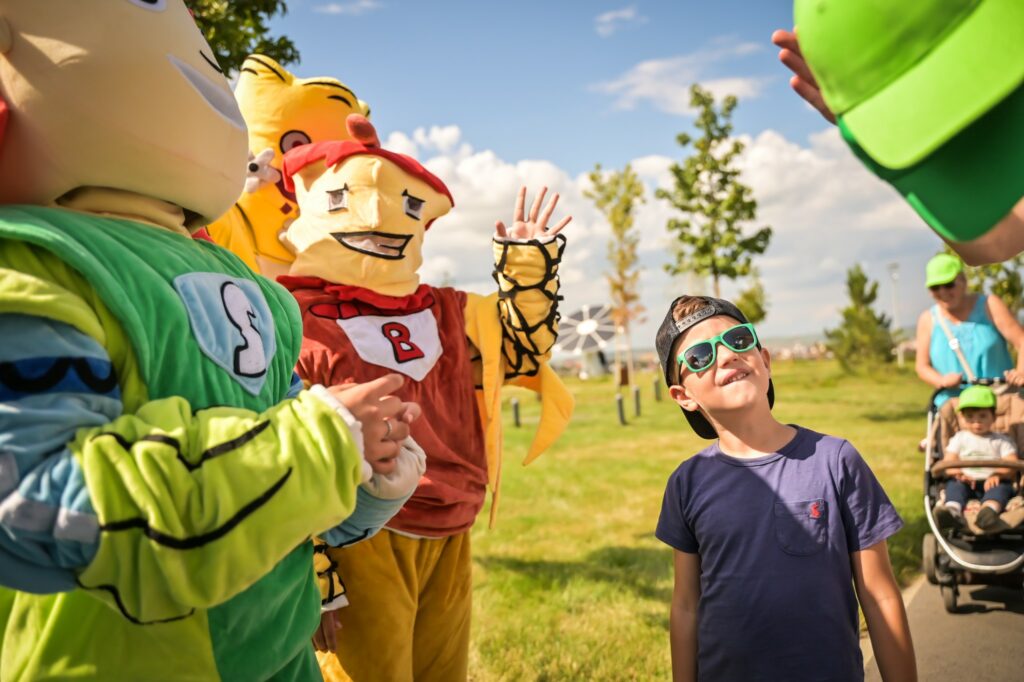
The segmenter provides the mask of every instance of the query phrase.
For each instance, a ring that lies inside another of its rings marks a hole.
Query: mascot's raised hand
[[[547,224],[551,219],[560,196],[556,193],[552,197],[541,214],[540,208],[547,191],[547,187],[542,187],[534,201],[530,211],[529,216],[525,216],[524,211],[527,194],[526,186],[520,188],[515,204],[513,221],[510,230],[502,221],[498,220],[495,225],[497,237],[520,241],[535,239],[551,238],[561,232],[572,220],[572,216],[567,216],[563,218],[553,227],[548,228]]]

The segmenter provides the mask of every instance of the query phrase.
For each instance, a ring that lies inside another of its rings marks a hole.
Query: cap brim
[[[933,286],[946,284],[955,280],[959,272],[949,276],[937,276],[933,278],[928,278],[926,281],[926,287],[931,287]]]
[[[910,69],[869,98],[843,114],[846,124],[867,153],[881,164],[891,168],[905,168],[917,163],[990,109],[1024,82],[1024,40],[1020,29],[1024,24],[1024,3],[1020,0],[983,0],[971,14],[961,21],[945,39]]]
[[[895,187],[922,218],[941,236],[953,242],[969,241],[982,236],[1006,216],[1024,195],[1024,84],[991,110],[919,163],[907,169],[897,170],[885,167],[868,154],[843,118],[838,121],[841,134],[852,150],[872,172]]]

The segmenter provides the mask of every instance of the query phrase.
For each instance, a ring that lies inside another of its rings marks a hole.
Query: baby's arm
[[[958,434],[954,434],[948,445],[944,455],[943,461],[948,462],[960,461],[960,446]],[[962,475],[962,469],[958,468],[946,469],[945,475],[951,478],[959,479]]]
[[[916,663],[908,621],[901,594],[894,578],[888,554],[886,541],[882,540],[863,550],[850,553],[857,595],[866,620],[871,641],[882,679],[886,681],[913,682],[917,679]]]
[[[998,476],[1000,480],[1015,481],[1018,474],[1017,470],[1009,467],[994,468],[994,475]],[[1014,461],[1018,460],[1018,455],[1014,446],[1007,442],[1002,451],[1001,459],[1009,461]]]
[[[696,682],[698,670],[697,661],[698,643],[697,639],[698,625],[697,615],[700,596],[700,558],[698,554],[674,550],[675,579],[670,614],[670,636],[673,678],[673,682]]]

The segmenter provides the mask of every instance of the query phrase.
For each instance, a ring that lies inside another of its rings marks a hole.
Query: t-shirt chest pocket
[[[774,503],[774,515],[773,522],[776,540],[781,549],[788,554],[799,556],[809,556],[818,552],[828,543],[828,510],[825,500],[820,498],[793,502],[778,501]]]

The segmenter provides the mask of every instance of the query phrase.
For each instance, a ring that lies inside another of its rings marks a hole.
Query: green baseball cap
[[[1024,194],[1024,84],[995,107],[918,163],[904,169],[888,168],[880,164],[862,148],[842,116],[837,122],[842,136],[853,152],[874,174],[892,185],[936,232],[948,240],[956,242],[969,241],[983,235],[1008,214]]]
[[[943,253],[937,255],[930,259],[926,266],[926,286],[929,287],[948,283],[954,280],[963,270],[963,265],[959,258]]]
[[[994,409],[996,405],[996,397],[992,390],[987,386],[979,385],[973,385],[968,387],[960,393],[957,408],[958,412],[968,408],[989,408]]]
[[[917,164],[1024,84],[1024,1],[1014,0],[795,0],[794,13],[801,49],[830,109],[841,118],[860,146],[876,161],[889,169],[902,169]]]

